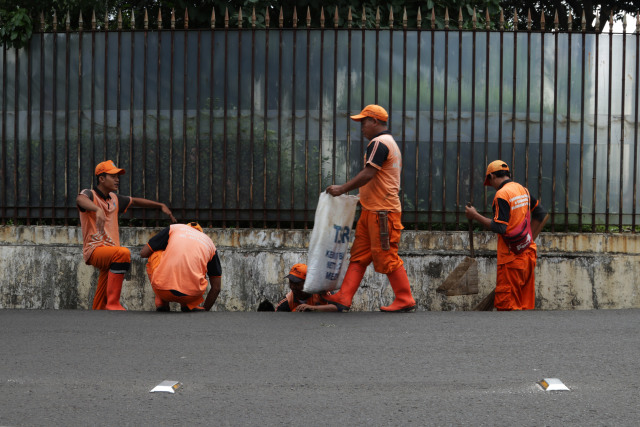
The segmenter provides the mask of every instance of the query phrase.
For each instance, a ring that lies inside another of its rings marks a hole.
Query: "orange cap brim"
[[[306,280],[291,274],[290,274],[285,277],[295,283],[299,283],[304,281]]]
[[[116,174],[120,175],[125,174],[125,170],[123,169],[115,168],[113,169],[105,170],[100,172],[99,174],[105,173],[111,175]]]

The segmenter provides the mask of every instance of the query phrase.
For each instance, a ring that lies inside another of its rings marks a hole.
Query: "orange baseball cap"
[[[366,106],[359,114],[351,116],[351,119],[355,121],[360,121],[366,117],[370,117],[387,123],[388,118],[388,114],[386,110],[382,107],[378,105],[372,104]]]
[[[299,283],[306,280],[307,270],[307,265],[305,264],[298,263],[291,268],[290,273],[285,277],[295,283]]]
[[[196,222],[191,222],[187,224],[187,225],[201,232],[203,232],[203,230],[201,226]]]
[[[95,176],[100,175],[104,173],[109,174],[125,174],[125,170],[116,167],[116,166],[112,160],[108,160],[98,164],[95,169]]]
[[[485,186],[489,186],[489,180],[488,175],[492,173],[494,173],[498,171],[509,171],[509,167],[508,166],[504,161],[500,160],[495,160],[488,165],[487,170],[485,175],[486,177],[484,183]]]

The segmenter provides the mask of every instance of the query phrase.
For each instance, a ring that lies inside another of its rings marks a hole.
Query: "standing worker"
[[[127,211],[130,206],[161,209],[173,222],[177,222],[170,210],[165,204],[145,199],[115,194],[119,187],[119,176],[125,173],[124,169],[117,168],[112,160],[108,160],[98,164],[95,169],[97,187],[93,189],[84,189],[77,195],[76,202],[79,212],[83,238],[83,257],[86,264],[94,266],[100,270],[97,286],[92,306],[93,310],[125,310],[120,303],[121,290],[125,274],[130,268],[130,250],[120,246],[119,233],[118,215]]]
[[[533,240],[537,233],[532,233],[532,229],[539,229],[543,223],[546,213],[538,201],[530,195],[528,189],[510,179],[509,165],[499,159],[488,165],[484,185],[493,187],[497,190],[493,202],[493,219],[479,214],[473,206],[466,206],[465,213],[467,218],[479,222],[487,229],[499,234],[497,253],[497,275],[494,304],[495,308],[500,311],[515,310],[527,310],[535,308],[535,277],[534,272],[536,264],[537,248]]]
[[[209,311],[217,299],[221,288],[221,265],[217,250],[211,239],[203,232],[201,226],[197,223],[193,222],[188,224],[173,224],[152,237],[142,249],[140,254],[141,258],[149,258],[147,265],[147,271],[155,296],[156,311],[170,311],[169,302],[178,302],[181,306],[181,311],[188,312]],[[211,282],[211,287],[205,300],[203,296],[209,284],[207,277]]]
[[[348,310],[352,303],[352,299],[359,286],[368,265],[373,262],[375,271],[387,275],[396,298],[391,305],[380,307],[381,312],[414,312],[416,304],[411,292],[410,284],[402,260],[398,255],[398,246],[402,229],[401,218],[401,206],[399,195],[402,161],[400,150],[387,127],[388,115],[385,109],[377,105],[368,105],[358,114],[350,117],[353,121],[360,121],[362,135],[369,141],[364,159],[365,166],[355,177],[343,185],[330,185],[325,191],[333,196],[338,196],[358,188],[362,210],[357,225],[348,268],[340,290],[335,294],[323,297],[328,301],[334,303],[341,310]]]

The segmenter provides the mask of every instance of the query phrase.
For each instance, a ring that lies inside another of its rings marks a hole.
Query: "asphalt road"
[[[182,313],[0,310],[0,425],[18,426],[59,425],[232,425],[253,426],[276,425],[531,425],[638,425],[640,421],[640,372],[638,360],[640,347],[640,310],[497,312],[421,312],[410,314],[366,313]],[[559,378],[572,390],[562,392],[543,391],[536,383],[544,378]],[[183,384],[175,394],[149,392],[162,380],[176,380]]]

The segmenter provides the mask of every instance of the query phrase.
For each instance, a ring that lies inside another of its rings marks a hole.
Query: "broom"
[[[461,263],[451,272],[440,286],[436,290],[436,292],[444,294],[447,296],[474,295],[478,293],[478,270],[477,263],[475,256],[473,237],[473,228],[472,221],[469,219],[469,234],[470,256],[465,257]]]

